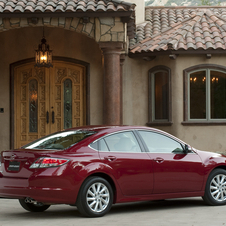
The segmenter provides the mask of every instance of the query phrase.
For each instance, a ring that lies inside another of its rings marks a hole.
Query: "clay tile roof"
[[[122,1],[114,0],[0,0],[0,14],[9,13],[38,13],[43,12],[41,13],[52,12],[50,13],[59,12],[87,12],[85,11],[94,12],[120,12],[134,11],[135,4]]]
[[[129,39],[133,39],[135,36],[135,4],[124,1],[116,0],[0,0],[0,18],[5,16],[8,17],[12,16],[21,17],[33,17],[43,15],[50,16],[55,15],[59,16],[59,14],[66,17],[68,15],[73,16],[74,13],[77,13],[77,16],[86,16],[95,17],[98,12],[98,17],[105,16],[113,16],[122,17],[127,24],[127,32]]]
[[[182,50],[200,50],[217,49],[226,50],[226,7],[150,7],[146,7],[146,20],[144,23],[137,25],[136,34],[136,38],[131,40],[130,41],[130,54],[143,53],[151,53],[163,50],[171,50],[175,51]]]

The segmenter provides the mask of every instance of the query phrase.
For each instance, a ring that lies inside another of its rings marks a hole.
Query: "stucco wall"
[[[158,57],[152,61],[145,61],[142,59],[134,59],[126,57],[123,70],[123,124],[134,125],[145,125],[148,121],[148,72],[153,66],[164,65],[171,69],[172,79],[172,120],[173,124],[170,126],[158,127],[176,136],[195,147],[203,150],[221,152],[225,152],[225,136],[226,126],[185,126],[180,123],[183,121],[183,69],[200,64],[212,64],[225,65],[226,57],[213,55],[211,59],[206,59],[205,55],[201,55],[197,56],[193,55],[185,56],[179,55],[176,60],[170,60],[168,56]],[[101,51],[95,40],[81,34],[71,31],[58,28],[45,28],[45,35],[48,43],[53,51],[54,56],[68,57],[84,61],[90,64],[90,118],[91,124],[103,124],[103,72]],[[23,28],[2,32],[0,34],[0,82],[0,108],[4,108],[4,113],[0,113],[0,142],[1,144],[0,151],[4,150],[9,148],[10,128],[10,73],[9,68],[11,63],[34,57],[34,52],[42,37],[42,27],[36,27],[32,28]]]
[[[123,104],[124,124],[145,125],[148,121],[148,72],[153,66],[164,65],[171,69],[172,93],[172,120],[173,124],[170,126],[159,126],[158,128],[170,133],[178,137],[198,149],[209,151],[221,152],[222,153],[226,152],[225,138],[226,136],[226,126],[221,125],[215,126],[185,126],[181,124],[183,121],[183,70],[192,66],[203,64],[210,64],[225,65],[226,57],[221,55],[213,55],[211,59],[206,59],[205,55],[191,55],[185,56],[179,55],[176,60],[172,60],[167,56],[156,57],[156,59],[148,62],[141,59],[135,59],[127,58],[124,66]]]
[[[136,4],[136,9],[135,7],[136,13],[136,24],[143,23],[145,20],[145,0],[126,0],[126,2],[130,2]]]
[[[50,47],[53,51],[53,56],[67,57],[84,61],[90,64],[90,108],[91,114],[90,118],[91,124],[101,124],[103,116],[103,81],[102,60],[101,51],[98,44],[92,39],[84,35],[71,31],[66,30],[59,28],[45,28],[45,36]],[[9,148],[10,136],[10,64],[22,60],[34,57],[34,52],[41,40],[44,28],[40,27],[31,28],[23,28],[2,32],[0,34],[0,101],[0,108],[4,108],[4,113],[0,113],[0,151],[4,150]]]

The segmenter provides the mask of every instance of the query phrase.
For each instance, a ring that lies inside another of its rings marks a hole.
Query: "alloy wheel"
[[[222,174],[219,174],[215,176],[212,180],[210,184],[210,193],[213,198],[218,202],[221,202],[226,200],[226,175]]]
[[[108,207],[110,199],[110,194],[108,189],[106,185],[102,183],[98,182],[93,184],[92,184],[87,191],[86,197],[86,201],[88,206],[93,212],[98,213],[102,212]]]

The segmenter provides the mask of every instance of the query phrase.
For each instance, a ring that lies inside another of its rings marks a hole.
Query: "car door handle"
[[[117,160],[116,159],[116,157],[114,156],[108,156],[103,158],[106,160],[111,161]]]
[[[161,163],[165,161],[163,160],[165,159],[158,157],[155,159],[153,160],[157,162],[157,163]]]

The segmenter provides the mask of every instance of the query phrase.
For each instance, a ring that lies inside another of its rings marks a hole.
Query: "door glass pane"
[[[211,91],[211,118],[214,119],[225,119],[226,117],[226,74],[222,72],[216,71],[211,71],[210,75]]]
[[[168,137],[157,133],[146,131],[139,131],[149,151],[149,152],[156,153],[175,153],[173,154],[183,153],[183,150],[181,144],[174,140]]]
[[[108,136],[105,138],[104,138],[111,152],[141,152],[141,150],[137,141],[133,133],[134,132],[123,132]]]
[[[38,98],[37,100],[38,94],[38,84],[37,80],[34,79],[29,82],[29,132],[38,132],[37,120],[38,114]]]
[[[206,71],[199,71],[191,74],[190,75],[190,119],[206,119]]]
[[[99,151],[106,152],[108,152],[109,151],[104,139],[101,139],[99,142]]]
[[[89,145],[89,146],[95,150],[98,151],[98,142],[94,142]]]
[[[169,87],[169,76],[167,72],[158,72],[154,74],[155,82],[155,119],[160,119],[158,120],[164,119],[168,119],[169,111]]]
[[[72,127],[72,81],[70,79],[66,79],[64,82],[64,129],[67,129]]]

